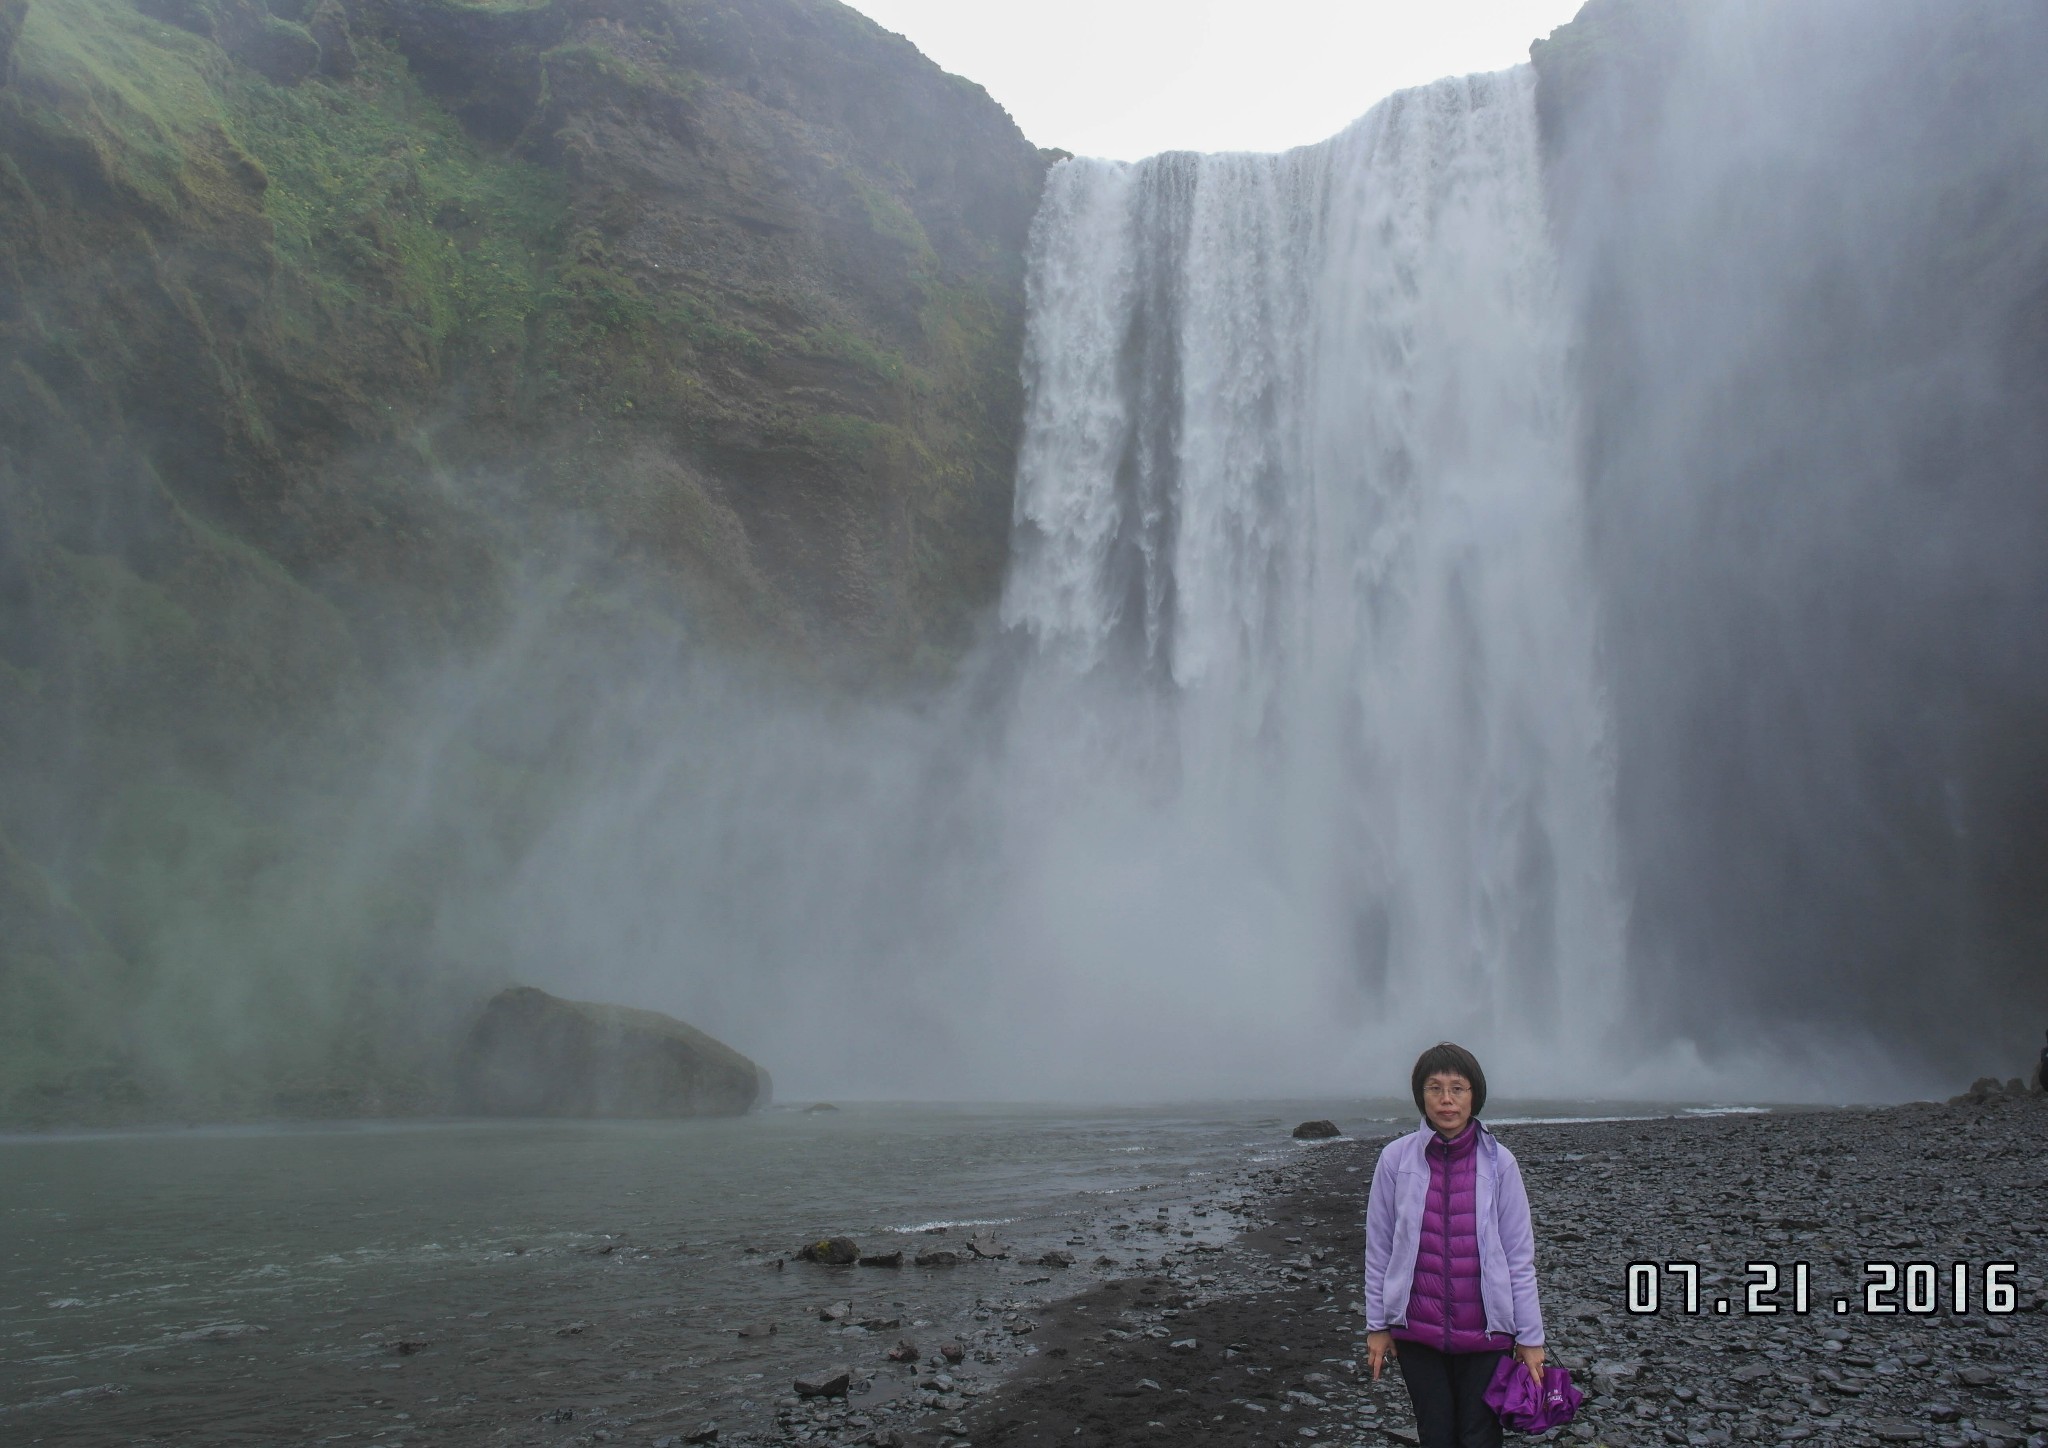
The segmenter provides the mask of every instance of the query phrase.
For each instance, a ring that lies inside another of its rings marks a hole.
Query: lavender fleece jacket
[[[1515,1157],[1481,1125],[1477,1155],[1476,1224],[1487,1332],[1509,1333],[1520,1346],[1545,1342],[1535,1276],[1533,1230],[1525,1191]],[[1367,1329],[1373,1332],[1405,1324],[1431,1170],[1424,1151],[1435,1130],[1425,1121],[1418,1131],[1391,1141],[1380,1153],[1370,1190],[1366,1223],[1365,1298]]]

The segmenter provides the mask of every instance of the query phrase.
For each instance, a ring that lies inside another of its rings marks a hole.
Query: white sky
[[[1333,134],[1390,92],[1454,74],[1501,69],[1526,60],[1529,42],[1571,19],[1582,0],[849,0],[853,7],[907,37],[938,65],[983,85],[1034,143],[1092,155],[1134,160],[1163,150],[1275,150],[1316,141]]]

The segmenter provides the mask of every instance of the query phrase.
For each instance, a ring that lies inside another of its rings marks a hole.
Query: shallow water
[[[978,1305],[1065,1295],[1096,1276],[1224,1240],[1240,1226],[1241,1172],[1301,1152],[1286,1130],[1307,1116],[1331,1116],[1359,1136],[1406,1129],[1413,1112],[1390,1101],[1113,1109],[856,1105],[815,1115],[783,1110],[727,1121],[373,1124],[0,1139],[0,1439],[10,1442],[540,1441],[609,1412],[691,1426],[703,1417],[746,1417],[785,1392],[792,1372],[833,1361],[872,1362],[900,1334],[933,1343],[964,1329]],[[866,1249],[926,1246],[937,1224],[960,1246],[965,1223],[991,1223],[1013,1256],[951,1268],[833,1269],[777,1260],[818,1235],[850,1234]],[[821,1322],[818,1306],[850,1300],[855,1317],[903,1322],[865,1335]],[[1574,1103],[1519,1103],[1514,1116],[1610,1114]],[[1084,1265],[1062,1271],[1024,1262],[1068,1243]],[[740,1339],[738,1327],[775,1321],[775,1337]],[[1086,1265],[1107,1251],[1117,1270]]]

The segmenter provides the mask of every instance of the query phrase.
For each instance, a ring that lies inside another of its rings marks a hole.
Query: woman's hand
[[[1517,1344],[1513,1349],[1515,1357],[1526,1366],[1538,1387],[1542,1384],[1546,1356],[1544,1346],[1540,1344]]]
[[[1398,1356],[1390,1330],[1370,1331],[1367,1336],[1368,1361],[1372,1380],[1378,1382],[1385,1362]]]

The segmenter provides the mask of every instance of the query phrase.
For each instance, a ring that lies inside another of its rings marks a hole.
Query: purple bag
[[[1583,1394],[1572,1385],[1568,1370],[1554,1364],[1545,1364],[1541,1386],[1512,1353],[1504,1356],[1485,1391],[1484,1400],[1507,1429],[1536,1435],[1571,1422],[1583,1400]]]

